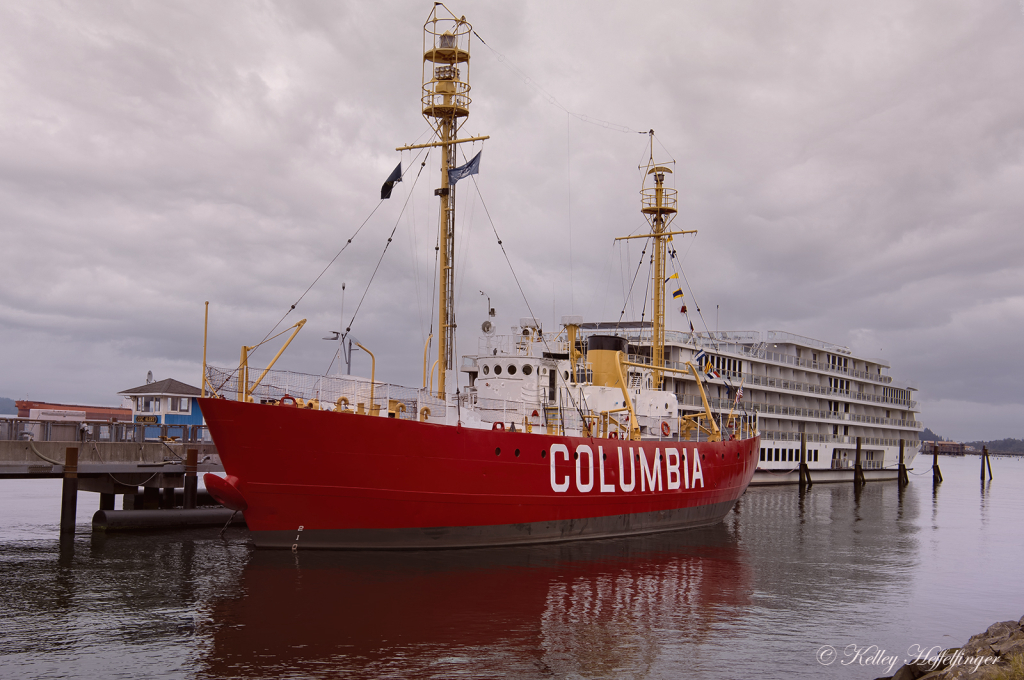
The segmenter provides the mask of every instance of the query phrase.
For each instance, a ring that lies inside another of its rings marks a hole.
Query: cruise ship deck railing
[[[857,437],[853,436],[836,435],[813,433],[806,433],[808,443],[846,444],[855,446]],[[801,440],[801,432],[762,431],[761,436],[762,441],[791,441],[797,443]],[[899,446],[899,438],[887,438],[861,437],[863,446]],[[916,447],[921,443],[917,440],[904,439],[906,447]]]
[[[737,405],[737,409],[756,411],[764,415],[782,415],[805,418],[815,418],[826,420],[880,425],[892,427],[914,429],[923,427],[922,423],[918,421],[889,419],[849,413],[839,413],[832,411],[801,408],[743,400]],[[699,410],[703,407],[700,398],[695,395],[677,395],[677,400],[680,405],[693,407]],[[711,398],[708,402],[715,411],[732,409],[733,402],[727,399]]]

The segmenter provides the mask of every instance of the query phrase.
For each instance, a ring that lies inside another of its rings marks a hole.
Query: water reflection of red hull
[[[751,571],[728,528],[721,524],[709,528],[651,536],[557,545],[460,551],[389,553],[310,553],[254,552],[238,587],[241,597],[215,599],[206,610],[214,630],[203,667],[210,676],[273,677],[286,671],[311,676],[391,675],[396,677],[466,675],[481,677],[524,675],[607,674],[615,667],[627,675],[649,663],[661,647],[658,636],[667,630],[698,643],[714,637],[723,624],[743,617],[751,595]]]
[[[722,442],[650,441],[639,442],[474,429],[409,421],[203,398],[202,409],[233,487],[246,506],[244,514],[257,546],[290,548],[451,547],[547,542],[653,532],[708,525],[722,519],[748,485],[757,463],[758,439]],[[207,487],[215,494],[217,479]]]

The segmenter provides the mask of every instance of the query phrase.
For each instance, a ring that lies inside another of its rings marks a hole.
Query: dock
[[[58,423],[17,418],[0,418],[0,479],[26,479],[55,478],[64,480],[61,520],[61,532],[73,532],[78,493],[83,491],[99,494],[98,510],[115,513],[116,495],[122,495],[122,510],[169,510],[176,507],[197,508],[197,501],[210,501],[197,495],[198,476],[207,472],[222,473],[223,468],[215,446],[203,426],[153,427],[147,424],[96,422]]]

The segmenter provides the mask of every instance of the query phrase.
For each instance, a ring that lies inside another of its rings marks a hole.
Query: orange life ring
[[[671,427],[667,421],[663,421],[661,425],[661,431],[664,437],[670,436],[671,432]]]
[[[492,425],[492,430],[497,430],[504,431],[505,427],[504,422],[500,421],[495,421]]]
[[[297,407],[297,402],[295,398],[287,394],[286,394],[279,400],[279,405],[284,406]],[[289,401],[291,403],[285,403]]]
[[[608,434],[608,438],[617,440],[619,437],[618,432],[614,431]]]

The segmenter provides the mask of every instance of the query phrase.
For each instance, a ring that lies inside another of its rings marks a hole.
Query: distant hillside
[[[17,415],[17,409],[15,400],[7,398],[0,397],[0,415]]]
[[[1008,438],[1000,440],[961,442],[964,444],[975,448],[976,450],[981,451],[983,447],[987,447],[990,452],[1017,453],[1024,453],[1024,439],[1018,439]],[[920,441],[950,441],[945,438],[933,432],[928,428],[925,428],[920,436]]]
[[[990,452],[1013,453],[1024,453],[1024,439],[1019,439],[1008,438],[1000,440],[965,442],[966,445],[972,446],[979,451],[986,446]]]

